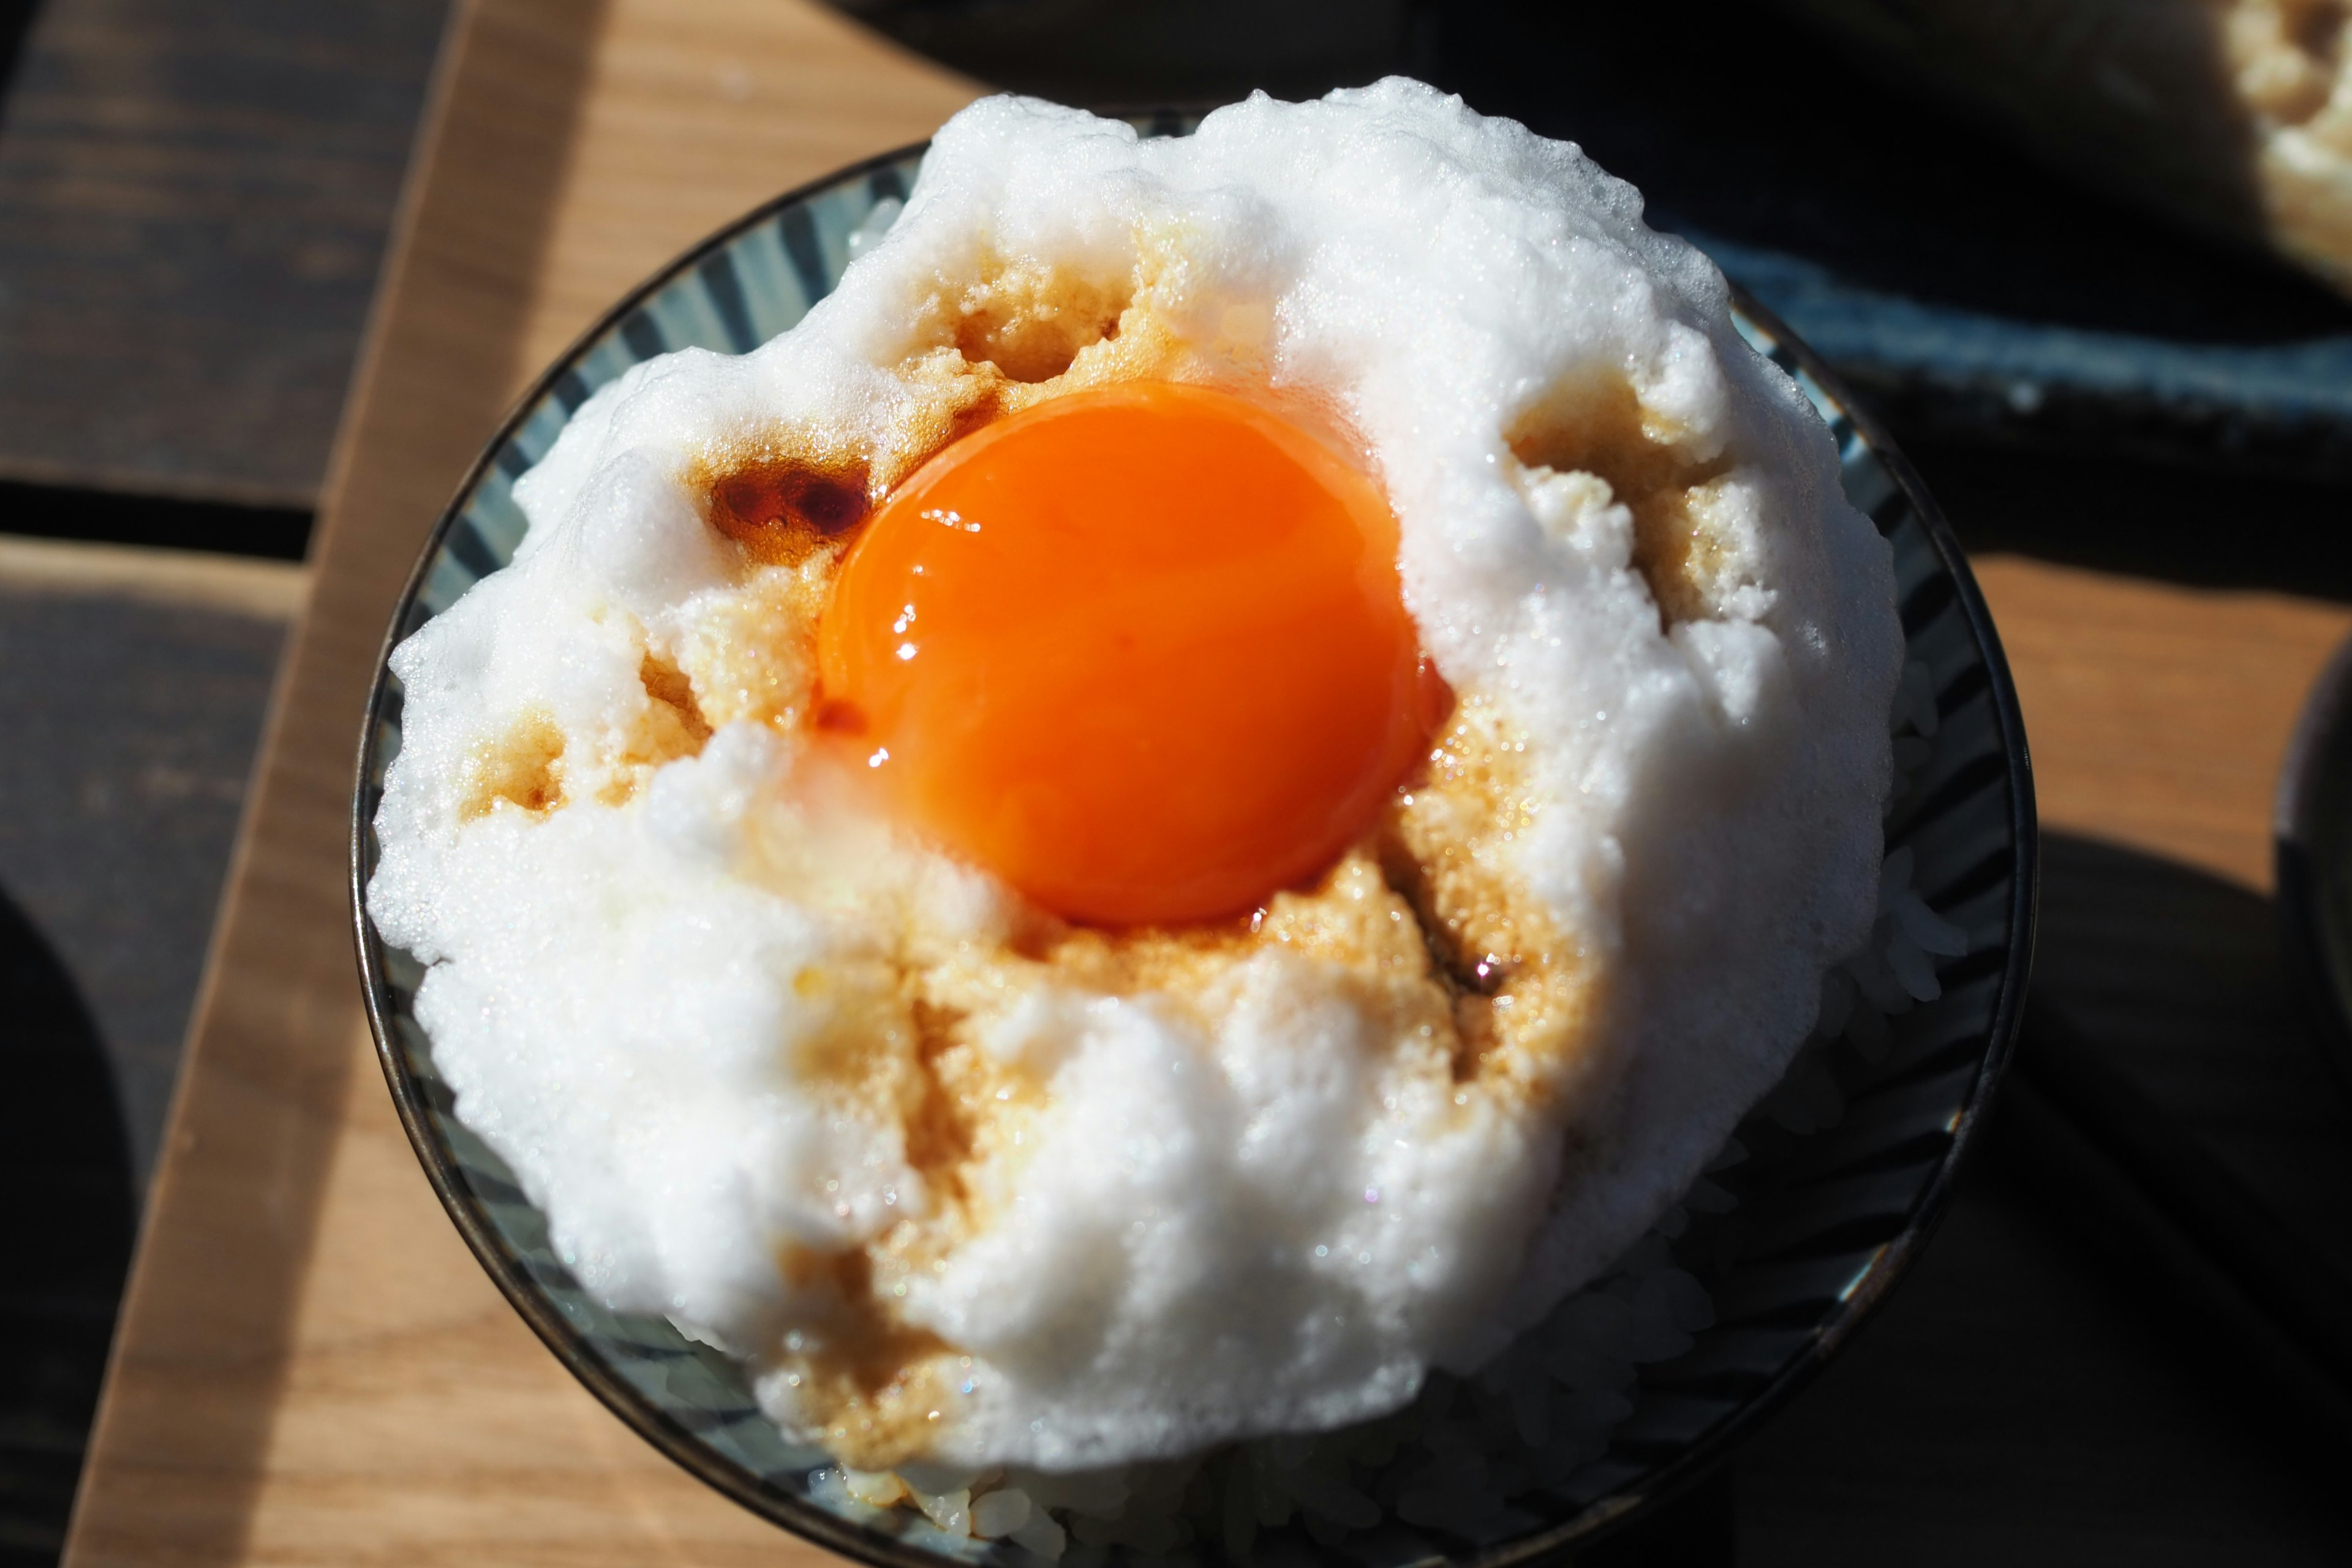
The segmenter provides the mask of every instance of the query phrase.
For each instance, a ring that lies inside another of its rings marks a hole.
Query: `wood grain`
[[[420,93],[448,0],[48,0],[30,31],[0,136],[0,475],[49,483],[309,509],[314,505],[417,124]]]
[[[291,620],[307,599],[308,577],[303,568],[294,563],[150,547],[0,537],[0,587],[22,593],[110,597],[169,606],[196,606],[280,621]]]
[[[823,1556],[711,1493],[608,1415],[542,1348],[488,1280],[428,1191],[372,1063],[352,1069],[339,1141],[322,1185],[320,1225],[306,1285],[293,1309],[294,1342],[260,1470],[244,1561],[260,1563],[773,1563],[798,1553]],[[362,1029],[347,1045],[355,1056],[371,1050]]]
[[[2352,631],[2352,609],[2273,593],[2215,592],[2174,586],[1998,555],[1974,563],[2012,667],[2035,767],[2039,808],[2043,825],[2170,858],[2264,891],[2272,886],[2271,805],[2277,773],[2304,698],[2335,646]]]
[[[510,392],[606,302],[661,258],[760,198],[854,157],[922,136],[973,90],[799,0],[469,0],[455,25],[429,139],[341,441],[313,569],[313,601],[288,668],[76,1522],[68,1564],[813,1562],[824,1554],[755,1521],[673,1469],[594,1404],[530,1336],[467,1256],[414,1165],[370,1059],[344,930],[343,836],[352,744],[376,639],[421,533]],[[1988,563],[1985,581],[2017,668],[2051,817],[2260,881],[2267,777],[2305,673],[2347,617],[2274,595],[2204,595],[2009,559]]]
[[[521,341],[522,358],[533,372],[551,361],[631,283],[757,202],[868,155],[922,139],[980,90],[854,26],[811,0],[692,0],[688,5],[615,4],[609,13],[577,132],[575,159],[557,206],[535,307]]]

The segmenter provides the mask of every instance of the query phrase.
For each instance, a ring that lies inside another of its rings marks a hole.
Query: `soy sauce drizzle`
[[[709,485],[709,517],[715,529],[741,545],[762,564],[793,565],[853,534],[869,514],[868,471],[863,460],[826,463],[802,458],[765,458],[750,461],[713,479]]]

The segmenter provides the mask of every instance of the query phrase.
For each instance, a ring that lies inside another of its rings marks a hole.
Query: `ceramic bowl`
[[[2352,1087],[2352,639],[2339,647],[2309,694],[2281,772],[2273,814],[2277,904],[2283,948],[2314,1036],[2344,1082]]]
[[[1594,1537],[1706,1473],[1765,1415],[1805,1384],[1901,1277],[1936,1225],[2011,1049],[2027,973],[2033,907],[2035,831],[2029,764],[2016,700],[1990,620],[1957,544],[1907,464],[1810,353],[1764,311],[1741,300],[1738,329],[1811,396],[1840,446],[1847,493],[1892,542],[1909,653],[1936,733],[1888,821],[1888,847],[1914,852],[1913,884],[1940,918],[1965,931],[1967,951],[1943,966],[1936,996],[1899,1014],[1872,1052],[1846,1043],[1805,1053],[1792,1080],[1751,1115],[1738,1135],[1753,1157],[1712,1179],[1734,1205],[1693,1226],[1676,1244],[1676,1259],[1706,1281],[1716,1316],[1681,1355],[1643,1365],[1609,1449],[1554,1489],[1517,1500],[1520,1524],[1504,1540],[1471,1541],[1397,1529],[1376,1552],[1387,1568],[1454,1563],[1496,1568]],[[789,1443],[758,1412],[742,1367],[656,1318],[613,1312],[583,1290],[551,1247],[547,1225],[500,1159],[460,1121],[412,1007],[421,967],[379,940],[360,900],[377,852],[371,826],[401,733],[402,689],[380,663],[366,715],[351,828],[353,911],[367,1008],[393,1098],[430,1182],[483,1267],[567,1368],[650,1443],[731,1499],[804,1537],[867,1563],[931,1568],[943,1558],[1026,1560],[1018,1547],[948,1538],[914,1512],[828,1505],[811,1487],[824,1455]],[[526,527],[509,487],[542,456],[588,395],[639,361],[690,345],[740,353],[793,325],[840,278],[858,237],[885,226],[921,166],[917,147],[871,160],[774,200],[694,247],[624,299],[521,398],[432,531],[384,640],[389,649],[510,558]],[[1292,1525],[1283,1561],[1363,1562],[1363,1553],[1325,1550]],[[1184,118],[1164,113],[1136,121],[1147,133],[1182,133]]]

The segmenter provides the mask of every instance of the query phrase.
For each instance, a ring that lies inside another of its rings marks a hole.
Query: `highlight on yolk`
[[[843,735],[915,828],[1068,919],[1113,925],[1172,923],[1236,914],[1319,873],[1364,832],[1427,742],[1444,688],[1424,669],[1396,574],[1397,524],[1374,482],[1299,427],[1240,396],[1177,384],[1131,384],[1069,395],[992,425],[932,458],[875,514],[842,567],[819,630],[823,727]]]

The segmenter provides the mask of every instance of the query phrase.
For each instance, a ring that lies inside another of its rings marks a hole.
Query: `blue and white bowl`
[[[1295,1524],[1259,1540],[1264,1561],[1502,1567],[1610,1531],[1706,1473],[1835,1352],[1927,1242],[2010,1055],[2022,1004],[2034,910],[2035,824],[2027,752],[2014,693],[1990,620],[1957,543],[1908,465],[1803,346],[1759,307],[1739,300],[1738,328],[1811,395],[1841,447],[1847,494],[1892,542],[1909,656],[1910,733],[1896,743],[1910,777],[1887,822],[1889,853],[1908,850],[1915,909],[1894,910],[1951,952],[1937,972],[1911,946],[1908,978],[1878,975],[1844,1037],[1813,1045],[1738,1134],[1749,1158],[1708,1178],[1707,1208],[1674,1243],[1675,1261],[1705,1283],[1714,1315],[1680,1354],[1641,1365],[1607,1450],[1552,1487],[1514,1498],[1511,1533],[1480,1540],[1403,1526],[1328,1548]],[[673,1459],[742,1505],[814,1542],[870,1563],[930,1568],[945,1558],[1029,1561],[1011,1543],[948,1537],[914,1511],[869,1510],[826,1484],[824,1454],[788,1443],[757,1409],[743,1367],[655,1317],[612,1312],[585,1292],[551,1248],[547,1225],[499,1157],[462,1124],[412,1007],[422,968],[377,936],[361,897],[378,854],[372,825],[401,734],[401,685],[381,660],[366,713],[352,822],[352,909],[369,1016],[394,1103],[432,1184],[484,1268],[560,1360],[623,1419]],[[688,345],[740,353],[791,326],[834,287],[863,237],[886,228],[920,169],[922,148],[883,155],[780,197],[694,247],[622,300],[528,392],[478,459],[429,538],[386,635],[384,653],[512,556],[526,526],[510,493],[593,391],[639,362]],[[1187,118],[1164,112],[1135,121],[1149,134],[1183,133]]]

